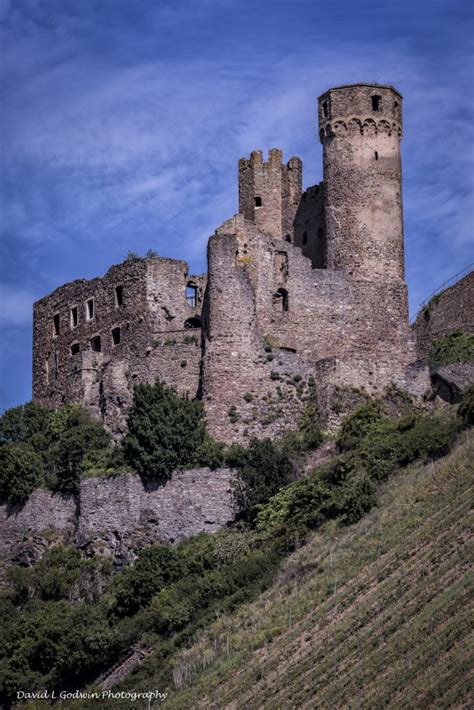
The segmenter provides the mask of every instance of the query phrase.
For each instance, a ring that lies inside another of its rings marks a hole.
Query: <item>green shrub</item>
[[[141,608],[147,606],[153,597],[168,584],[181,576],[183,569],[176,549],[166,545],[157,544],[146,548],[140,552],[139,556],[134,566],[126,569],[118,582],[118,586],[116,594],[116,602],[112,612],[120,617],[134,614]]]
[[[56,478],[56,488],[63,491],[73,492],[78,490],[81,477],[84,471],[83,462],[87,454],[91,460],[91,452],[101,451],[110,446],[110,435],[106,432],[101,424],[95,421],[83,410],[78,407],[66,407],[62,410],[58,410],[56,425],[58,433],[57,441],[48,448],[51,459],[52,469]]]
[[[383,416],[380,404],[372,400],[357,409],[354,413],[348,416],[343,422],[338,433],[337,444],[341,451],[348,451],[356,448],[374,424],[383,420]]]
[[[203,442],[196,451],[196,463],[202,466],[207,466],[213,469],[219,468],[224,464],[225,456],[225,450],[226,448],[224,443],[217,441],[210,436],[206,434]]]
[[[40,486],[44,480],[43,461],[41,457],[29,443],[8,443],[0,447],[0,500],[13,504],[24,502],[36,487]]]
[[[467,362],[474,358],[474,335],[470,334],[465,334],[462,329],[456,329],[436,340],[432,344],[429,356],[429,364],[432,369],[455,362]]]
[[[235,485],[235,495],[240,518],[249,522],[255,521],[259,505],[263,504],[283,486],[290,482],[293,468],[289,457],[283,452],[269,439],[261,440],[253,439],[240,462],[240,469],[237,481]]]
[[[199,448],[203,445],[205,438],[205,430],[202,403],[178,396],[176,392],[157,381],[155,385],[140,384],[135,388],[133,402],[128,419],[128,432],[124,438],[123,447],[126,459],[131,466],[146,480],[153,479],[167,480],[175,469],[196,463]]]
[[[472,426],[474,425],[474,383],[466,389],[464,393],[458,410],[458,414],[462,419],[463,423],[465,427]]]

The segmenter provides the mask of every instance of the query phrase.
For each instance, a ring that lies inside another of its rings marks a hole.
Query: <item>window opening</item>
[[[120,327],[115,327],[117,328],[112,329],[112,337],[113,345],[118,345],[121,341],[121,332]]]
[[[306,245],[308,240],[308,237],[307,232],[304,232],[303,235],[303,245]]]
[[[79,343],[73,343],[71,346],[71,355],[75,355],[79,353],[80,351],[80,347]]]
[[[281,288],[274,293],[273,298],[273,307],[274,311],[279,312],[283,312],[288,311],[288,293],[285,289]]]
[[[97,352],[101,352],[101,340],[100,336],[97,336],[90,340],[91,349],[92,351]]]
[[[72,307],[70,311],[70,323],[72,328],[73,328],[77,327],[78,323],[78,308],[76,307]]]
[[[328,118],[328,104],[327,100],[325,100],[322,105],[324,118]]]
[[[186,300],[188,305],[192,307],[196,307],[197,305],[197,289],[196,285],[188,284],[186,288]]]
[[[323,236],[323,228],[321,227],[319,227],[317,233],[318,238],[322,238]]]
[[[57,379],[58,379],[59,364],[58,359],[58,355],[56,351],[54,353],[54,378]]]
[[[184,326],[185,329],[192,329],[201,328],[202,326],[201,318],[196,316],[188,319],[185,321]]]
[[[261,207],[262,205],[262,198],[260,196],[256,196],[255,199],[255,207]]]
[[[381,110],[381,101],[382,97],[378,95],[374,95],[371,97],[372,105],[372,110],[375,112],[380,112]]]
[[[375,160],[378,160],[378,151],[374,151],[374,154]]]
[[[291,243],[291,238],[289,234],[288,233],[285,237],[285,241],[289,243]]]
[[[120,285],[115,288],[115,299],[116,307],[119,307],[123,305],[123,287],[124,286]]]
[[[53,334],[55,337],[59,335],[60,329],[60,315],[56,313],[53,317]]]
[[[94,317],[94,299],[88,299],[86,303],[86,320],[88,321],[93,319]]]

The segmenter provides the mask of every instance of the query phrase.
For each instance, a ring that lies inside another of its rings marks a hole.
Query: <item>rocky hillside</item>
[[[166,708],[280,708],[404,707],[469,707],[469,670],[472,666],[472,632],[468,609],[471,530],[469,526],[470,498],[474,472],[472,432],[467,431],[456,450],[438,463],[407,468],[387,482],[377,507],[354,526],[342,529],[331,522],[322,527],[308,542],[289,557],[272,588],[234,614],[220,618],[174,659],[174,686],[166,703]],[[127,687],[135,687],[144,681],[144,669],[128,679]],[[153,671],[151,662],[146,669],[148,681]]]

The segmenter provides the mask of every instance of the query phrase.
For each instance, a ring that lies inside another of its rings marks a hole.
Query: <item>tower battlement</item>
[[[259,150],[251,152],[249,159],[243,158],[239,159],[239,212],[243,214],[245,218],[255,223],[261,231],[276,238],[291,238],[296,210],[301,197],[302,189],[302,162],[300,158],[293,157],[285,164],[283,160],[283,152],[278,148],[269,149],[267,162],[263,160],[263,151]]]

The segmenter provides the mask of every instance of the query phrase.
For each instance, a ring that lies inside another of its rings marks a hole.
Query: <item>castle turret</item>
[[[262,151],[251,152],[250,159],[239,159],[239,212],[256,225],[259,230],[276,238],[282,238],[292,242],[293,236],[293,222],[302,191],[302,161],[296,157],[291,158],[286,165],[282,163],[282,151],[278,149],[270,149],[268,161],[263,161]]]
[[[404,277],[403,226],[401,180],[400,140],[402,133],[402,97],[393,87],[363,84],[332,88],[318,99],[319,133],[323,146],[325,194],[324,198],[327,244],[327,268],[343,271],[356,277],[389,280]]]

